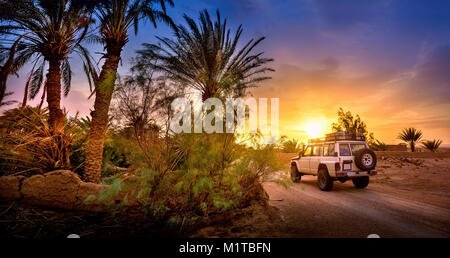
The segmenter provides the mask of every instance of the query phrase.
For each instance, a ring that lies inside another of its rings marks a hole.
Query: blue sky
[[[438,0],[281,0],[208,0],[188,1],[174,0],[176,6],[167,10],[176,23],[183,23],[182,17],[184,13],[197,18],[200,10],[206,9],[213,13],[219,8],[222,16],[227,18],[233,31],[241,23],[244,28],[242,42],[265,35],[266,39],[257,49],[265,52],[265,56],[276,59],[272,66],[277,71],[272,74],[273,79],[264,83],[253,92],[255,96],[280,97],[280,130],[288,135],[302,137],[302,127],[309,123],[321,123],[325,131],[334,119],[338,107],[343,107],[361,115],[375,134],[387,142],[397,142],[396,136],[402,127],[413,126],[423,129],[426,138],[442,138],[446,143],[450,143],[450,119],[448,112],[450,105],[450,1]],[[125,47],[120,74],[127,73],[130,59],[144,42],[156,43],[155,35],[171,37],[171,33],[167,25],[159,25],[156,30],[149,22],[140,27],[139,34],[130,36],[130,43]],[[73,91],[62,103],[71,111],[77,110],[86,115],[92,107],[92,101],[86,101],[88,87],[78,62],[74,56],[74,72]],[[22,98],[24,75],[28,72],[25,67],[18,79],[11,77],[7,88],[15,92],[13,98],[18,100]],[[90,46],[92,52],[102,52],[101,46]]]

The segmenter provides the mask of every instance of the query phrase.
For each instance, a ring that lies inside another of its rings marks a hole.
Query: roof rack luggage
[[[321,138],[311,139],[308,141],[311,143],[320,143],[330,141],[348,140],[363,141],[365,140],[365,136],[361,133],[354,133],[341,131],[341,132],[326,134],[326,136]]]

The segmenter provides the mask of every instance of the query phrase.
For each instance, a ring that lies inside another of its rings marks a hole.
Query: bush
[[[11,122],[6,129],[2,137],[2,152],[0,153],[3,162],[2,169],[5,174],[29,174],[44,173],[48,171],[59,169],[72,169],[70,158],[72,151],[70,147],[73,139],[74,120],[66,119],[65,123],[58,128],[51,129],[46,121],[46,112],[39,112],[32,108],[28,108],[22,111],[17,109],[11,110],[2,117],[2,121],[7,121]]]
[[[235,143],[233,134],[191,134],[171,136],[169,139],[161,138],[162,145],[158,145],[161,153],[171,154],[167,157],[152,161],[160,164],[154,163],[146,167],[138,168],[131,181],[119,176],[113,183],[133,195],[145,206],[148,213],[153,220],[162,221],[175,218],[179,221],[194,221],[200,217],[233,209],[247,206],[253,201],[265,201],[266,196],[261,184],[270,172],[282,168],[278,162],[276,148],[271,145],[254,145],[250,147]],[[110,188],[101,195],[106,199],[111,198],[119,194],[114,188]],[[169,151],[163,146],[171,146]]]
[[[299,153],[303,148],[304,144],[300,141],[296,139],[289,139],[285,136],[284,136],[280,138],[281,151],[284,153]]]

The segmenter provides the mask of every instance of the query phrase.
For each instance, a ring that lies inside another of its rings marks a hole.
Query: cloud
[[[290,64],[281,64],[277,66],[272,80],[263,83],[261,87],[252,91],[255,97],[280,97],[280,129],[282,133],[289,134],[294,137],[301,136],[301,126],[310,121],[319,120],[336,121],[336,110],[340,107],[358,114],[368,123],[369,129],[375,132],[376,136],[387,142],[395,142],[398,131],[405,127],[412,126],[420,128],[441,138],[449,134],[450,120],[445,110],[450,107],[450,75],[447,70],[450,66],[450,45],[443,45],[433,49],[421,59],[419,63],[401,72],[380,69],[370,71],[364,70],[354,73],[347,73],[342,67],[342,61],[335,57],[329,57],[319,61],[319,66],[315,68],[308,68]],[[445,142],[450,139],[443,138]]]
[[[425,106],[450,103],[450,74],[449,70],[450,66],[450,45],[443,45],[434,48],[412,69],[396,80],[394,80],[392,87],[396,90],[396,94],[392,96],[392,99],[398,99],[407,104],[421,107]]]

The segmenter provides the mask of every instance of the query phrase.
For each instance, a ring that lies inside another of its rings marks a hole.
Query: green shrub
[[[154,160],[157,164],[137,169],[131,181],[123,177],[118,178],[112,183],[122,185],[122,189],[130,189],[129,194],[133,194],[146,208],[150,217],[156,221],[167,221],[174,218],[178,221],[194,221],[200,217],[215,213],[219,213],[236,208],[248,206],[252,201],[260,201],[266,197],[261,185],[262,181],[266,179],[270,172],[281,168],[277,158],[277,151],[274,145],[254,145],[250,147],[236,143],[233,135],[227,134],[189,134],[172,136],[168,139],[161,139],[161,146],[154,142],[159,148],[160,153],[172,154],[166,159]],[[118,195],[116,186],[104,191],[102,195],[112,198]],[[169,151],[163,146],[171,146]],[[171,161],[169,167],[167,160]]]

